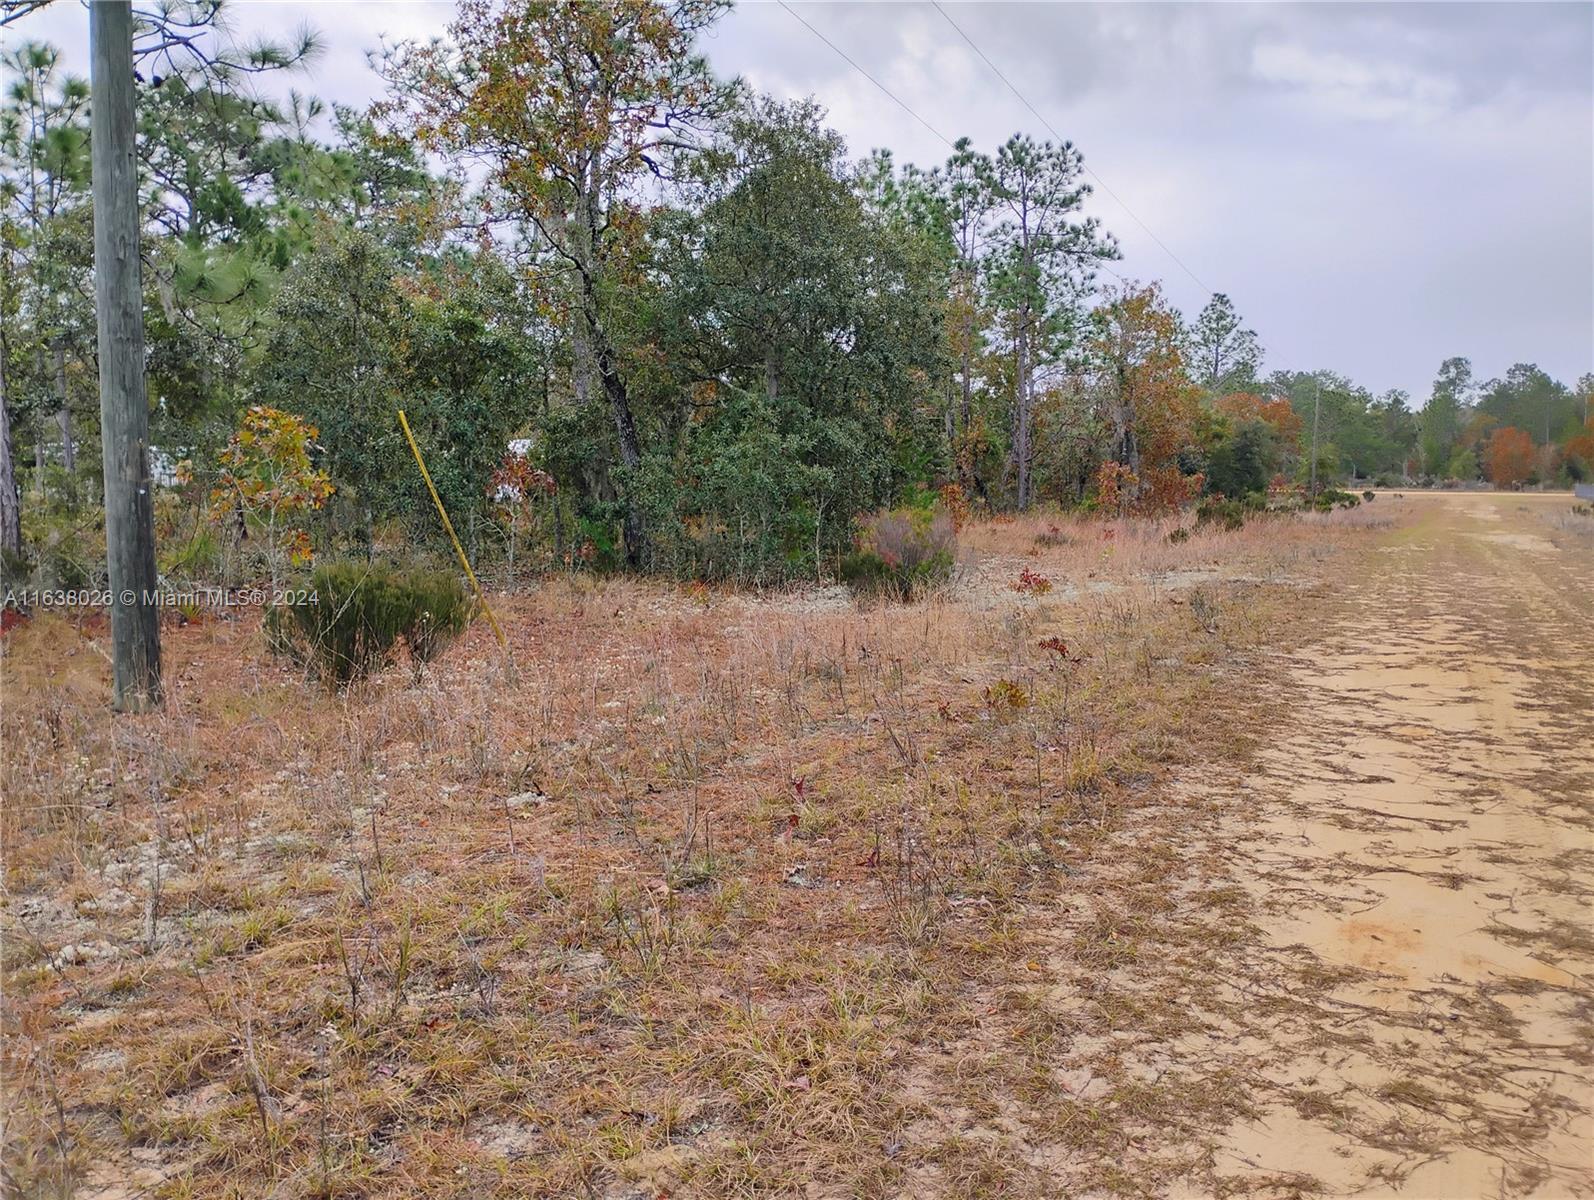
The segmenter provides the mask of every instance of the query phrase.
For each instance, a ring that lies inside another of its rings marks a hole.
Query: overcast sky
[[[1102,182],[1090,205],[1122,242],[1122,276],[1162,280],[1174,302],[1193,316],[1210,290],[1227,292],[1264,342],[1268,368],[1334,368],[1375,391],[1404,387],[1420,406],[1443,357],[1467,355],[1482,378],[1530,360],[1569,384],[1594,367],[1594,4],[1078,4],[946,3],[946,12],[1061,135],[1073,141]],[[792,4],[803,17],[946,138],[968,135],[987,151],[1018,129],[1044,138],[1048,132],[933,5],[905,3]],[[714,67],[779,97],[817,96],[857,156],[879,145],[926,167],[946,157],[945,144],[776,3],[742,3],[704,42]],[[451,4],[243,2],[234,9],[239,31],[281,33],[304,21],[323,34],[324,55],[295,86],[333,100],[364,103],[380,89],[364,55],[382,39],[442,34]],[[86,72],[86,10],[67,0],[4,31],[5,38],[41,37],[66,47],[72,69]]]

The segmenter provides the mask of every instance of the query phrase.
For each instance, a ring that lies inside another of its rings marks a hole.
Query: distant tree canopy
[[[495,479],[536,478],[550,558],[769,583],[833,570],[864,513],[951,484],[993,511],[1055,502],[1153,511],[1211,492],[1233,497],[1309,476],[1314,412],[1320,475],[1564,479],[1594,476],[1589,378],[1570,388],[1528,363],[1481,383],[1464,357],[1446,360],[1421,411],[1401,392],[1378,395],[1331,370],[1262,372],[1261,341],[1228,294],[1213,294],[1188,322],[1154,282],[1100,284],[1117,244],[1083,209],[1089,192],[1081,149],[1017,134],[994,148],[960,139],[944,162],[920,169],[881,151],[856,161],[813,101],[781,104],[714,76],[696,46],[725,9],[720,0],[464,0],[442,40],[390,46],[378,65],[391,90],[367,113],[294,94],[278,104],[254,81],[314,60],[313,35],[279,46],[237,47],[216,24],[217,50],[201,57],[174,41],[139,82],[139,166],[152,433],[167,463],[189,459],[197,488],[212,488],[251,408],[264,405],[319,431],[304,450],[334,488],[308,526],[320,547],[435,542],[440,532],[395,423],[403,406],[425,447],[441,494],[478,553],[509,536]],[[97,493],[98,430],[87,147],[89,90],[48,46],[22,42],[5,52],[0,125],[0,405],[4,443],[0,540],[13,566],[37,561]]]
[[[254,378],[257,397],[301,414],[318,428],[321,460],[340,485],[343,515],[369,541],[376,516],[397,515],[424,532],[434,519],[426,496],[415,487],[414,465],[394,416],[399,407],[432,450],[429,467],[435,483],[462,528],[486,513],[489,480],[542,385],[544,360],[533,317],[500,258],[460,249],[438,256],[412,272],[401,272],[397,255],[370,233],[333,226],[326,229],[319,245],[287,273],[269,311],[270,331]]]
[[[1535,365],[1519,363],[1511,367],[1503,378],[1489,382],[1481,389],[1476,405],[1477,411],[1490,417],[1499,425],[1516,427],[1531,432],[1537,445],[1547,445],[1562,441],[1578,432],[1583,420],[1582,403],[1570,388],[1552,379]]]
[[[1594,377],[1585,376],[1572,388],[1551,378],[1535,364],[1514,364],[1502,378],[1476,384],[1469,360],[1455,357],[1442,363],[1429,401],[1419,416],[1421,426],[1422,470],[1429,476],[1467,481],[1483,476],[1498,484],[1579,480],[1589,475],[1590,400],[1594,395]]]

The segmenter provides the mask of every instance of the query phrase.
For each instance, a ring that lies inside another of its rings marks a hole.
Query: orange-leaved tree
[[[219,456],[221,472],[211,497],[213,520],[235,519],[240,535],[247,537],[251,523],[263,532],[263,546],[274,589],[280,583],[284,562],[296,565],[309,562],[312,556],[309,534],[292,523],[294,515],[320,508],[335,489],[326,473],[313,467],[309,452],[319,431],[296,415],[260,404],[251,407]]]
[[[1498,487],[1510,487],[1524,482],[1532,475],[1535,468],[1534,444],[1530,435],[1522,430],[1510,426],[1496,429],[1490,434],[1485,453],[1485,467],[1488,478]]]
[[[1193,444],[1199,411],[1199,391],[1185,371],[1179,319],[1155,283],[1145,288],[1127,284],[1113,292],[1095,314],[1094,354],[1100,400],[1109,439],[1106,458],[1113,470],[1100,472],[1097,484],[1109,483],[1113,505],[1123,511],[1152,513],[1183,505],[1199,493],[1201,481],[1179,471],[1179,453]]]
[[[1303,421],[1286,397],[1265,398],[1254,393],[1236,392],[1219,397],[1214,406],[1218,411],[1237,420],[1258,420],[1268,425],[1272,430],[1280,447],[1292,453],[1298,450]]]

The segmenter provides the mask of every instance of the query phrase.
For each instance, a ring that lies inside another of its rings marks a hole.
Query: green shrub
[[[14,552],[8,548],[0,547],[0,590],[9,590],[15,586],[25,586],[34,566],[24,553]]]
[[[400,570],[378,563],[342,562],[319,566],[310,576],[305,597],[295,603],[274,606],[266,614],[266,634],[272,650],[293,657],[328,685],[343,686],[387,664],[399,640],[404,641],[416,666],[434,658],[445,645],[467,627],[474,607],[460,579],[450,572],[413,568]]]
[[[956,559],[956,534],[951,516],[938,506],[930,510],[913,508],[884,511],[862,517],[854,551],[841,559],[842,579],[859,595],[910,600],[950,577]]]
[[[420,663],[430,662],[452,641],[466,630],[474,612],[474,602],[460,577],[451,571],[412,570],[404,576],[405,591],[410,605],[410,619],[402,633],[413,659]]]
[[[1228,421],[1222,424],[1205,463],[1205,486],[1210,493],[1235,497],[1265,491],[1270,474],[1277,469],[1279,454],[1273,429],[1263,421],[1255,419],[1242,419],[1230,427]]]
[[[221,544],[212,530],[199,527],[188,538],[174,545],[161,547],[159,555],[159,570],[161,575],[185,580],[200,579],[208,580],[217,578],[221,570],[222,558]]]
[[[7,555],[4,564],[6,586],[25,586],[45,591],[106,587],[106,563],[104,549],[103,522],[92,510],[78,512],[50,495],[43,503],[23,505],[21,513],[22,550],[19,555]]]
[[[649,542],[644,567],[683,579],[732,582],[741,587],[779,586],[800,579],[811,579],[846,550],[853,533],[853,514],[872,509],[890,494],[888,464],[865,453],[872,440],[866,431],[826,420],[792,398],[772,405],[764,395],[725,391],[719,411],[703,421],[691,423],[678,449],[669,456],[654,455],[645,460],[632,485],[645,509]]]
[[[33,564],[33,578],[41,590],[68,590],[90,588],[102,584],[106,577],[106,569],[103,560],[84,553],[82,544],[74,538],[53,539],[39,546]]]
[[[1215,498],[1203,499],[1196,507],[1197,527],[1212,524],[1216,524],[1227,530],[1234,531],[1242,528],[1249,508],[1243,501]]]
[[[1358,506],[1361,502],[1361,498],[1350,492],[1332,488],[1327,488],[1320,492],[1313,501],[1312,507],[1321,512],[1330,511],[1336,507],[1349,509]]]

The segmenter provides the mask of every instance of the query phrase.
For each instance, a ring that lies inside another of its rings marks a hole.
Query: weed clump
[[[1006,713],[1027,708],[1032,704],[1030,694],[1022,685],[1010,679],[1000,678],[985,689],[983,698],[988,708],[997,713]]]
[[[1240,501],[1217,497],[1211,497],[1201,501],[1197,507],[1196,516],[1198,527],[1215,524],[1226,530],[1237,531],[1243,527],[1248,510],[1247,506]]]
[[[1051,524],[1046,531],[1034,537],[1036,547],[1050,548],[1070,545],[1073,539],[1056,524]]]
[[[451,572],[418,568],[400,569],[375,563],[339,562],[316,568],[302,593],[295,593],[295,602],[279,604],[266,612],[265,628],[271,649],[294,659],[329,686],[342,687],[388,664],[399,641],[404,642],[416,667],[432,659],[469,624],[474,605],[459,578]]]
[[[841,577],[856,594],[909,601],[949,578],[956,560],[956,533],[952,516],[940,504],[930,508],[910,508],[885,511],[862,517],[855,550],[841,561]]]
[[[1052,589],[1052,582],[1049,577],[1033,571],[1025,567],[1011,586],[1014,591],[1027,595],[1038,596],[1049,593]]]

